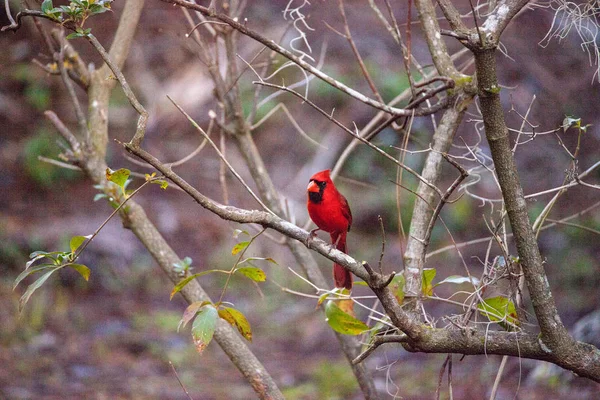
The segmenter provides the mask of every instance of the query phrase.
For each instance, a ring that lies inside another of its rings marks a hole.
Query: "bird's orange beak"
[[[314,182],[316,181],[310,181],[308,186],[307,189],[308,192],[314,192],[318,193],[320,191],[319,186]]]

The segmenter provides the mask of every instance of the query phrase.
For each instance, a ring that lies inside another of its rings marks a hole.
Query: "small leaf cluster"
[[[480,314],[488,318],[491,322],[496,322],[503,328],[509,331],[514,330],[514,327],[519,326],[520,323],[518,319],[516,309],[514,303],[507,298],[502,296],[496,296],[485,300],[477,305]]]
[[[176,285],[174,287],[170,295],[170,299],[171,299],[194,279],[212,273],[222,273],[232,275],[238,273],[256,282],[264,282],[266,279],[266,273],[260,268],[253,265],[252,262],[258,260],[267,261],[276,265],[277,265],[277,262],[271,258],[255,257],[248,257],[238,263],[238,265],[234,269],[230,271],[218,269],[213,269],[190,275],[183,279]],[[184,276],[188,271],[192,269],[191,264],[192,261],[190,257],[185,257],[184,260],[174,263],[173,267],[175,271]],[[241,264],[248,264],[252,266],[246,266],[240,267]]]
[[[335,288],[332,292],[328,292],[320,296],[317,303],[317,308],[326,300],[328,300],[325,306],[326,323],[336,332],[349,335],[360,335],[371,328],[360,320],[356,318],[353,307],[353,301],[350,297],[350,291],[343,288]],[[366,282],[355,282],[358,284],[366,285]],[[332,295],[335,298],[331,299]]]
[[[236,328],[241,335],[248,341],[252,341],[252,333],[250,325],[243,313],[236,309],[207,301],[199,301],[191,304],[187,307],[179,324],[178,329],[185,327],[193,318],[192,329],[192,337],[197,350],[200,354],[204,351],[212,339],[219,319],[220,318],[226,321]]]
[[[193,260],[189,257],[185,257],[184,259],[179,261],[175,263],[173,263],[173,270],[181,277],[185,277],[189,272],[189,271],[193,269],[191,266]]]
[[[107,199],[112,208],[116,209],[120,206],[119,200],[121,196],[128,197],[130,193],[127,189],[128,185],[133,181],[129,179],[130,171],[124,168],[114,171],[107,167],[105,174],[108,181],[115,184],[106,186],[102,184],[94,185],[94,188],[103,191],[95,195],[93,200],[96,201],[103,199]],[[124,212],[128,211],[127,206]]]
[[[370,327],[360,320],[355,317],[349,305],[352,304],[352,300],[338,300],[340,301],[329,300],[325,306],[325,313],[327,322],[334,331],[348,335],[359,335],[370,329]]]
[[[89,36],[91,28],[84,29],[83,27],[86,21],[90,16],[103,13],[111,10],[111,6],[112,0],[71,0],[70,5],[62,5],[58,7],[54,7],[52,0],[44,0],[41,6],[41,11],[51,19],[62,24],[71,23],[75,24],[75,32],[67,36],[67,39]]]
[[[127,189],[132,180],[130,179],[131,171],[125,168],[121,168],[116,171],[106,167],[105,174],[108,181],[114,184],[107,187],[103,185],[95,185],[94,187],[104,192],[95,195],[94,200],[107,199],[112,207],[116,209],[119,205],[118,199],[122,196],[127,199],[134,192]],[[145,174],[145,180],[150,183],[159,185],[161,189],[165,190],[168,186],[168,182],[156,176],[156,172],[149,174]],[[127,208],[124,209],[127,213]]]
[[[585,133],[586,131],[587,133],[587,128],[591,126],[591,124],[582,125],[582,123],[581,118],[576,117],[572,116],[566,115],[564,119],[562,124],[563,132],[566,132],[569,128],[573,128]]]
[[[248,341],[252,341],[252,333],[250,325],[243,313],[236,309],[225,305],[220,299],[216,304],[209,301],[199,301],[191,304],[185,309],[177,330],[184,327],[193,319],[192,328],[192,337],[198,353],[202,353],[212,339],[219,318],[229,322]],[[232,256],[238,255],[238,259],[231,270],[212,269],[186,276],[192,268],[192,259],[187,257],[173,264],[173,268],[183,279],[175,285],[170,295],[171,299],[193,280],[202,276],[213,273],[223,273],[229,275],[221,296],[222,300],[226,290],[229,278],[236,274],[242,275],[255,282],[263,282],[267,279],[265,272],[254,264],[257,261],[265,261],[277,265],[276,261],[269,257],[243,257],[246,251],[259,234],[246,241],[240,241],[234,245],[231,251]],[[237,239],[242,235],[251,235],[246,231],[236,229],[233,236]]]
[[[512,330],[520,324],[514,303],[506,297],[498,296],[497,297],[489,298],[478,304],[477,308],[480,314],[492,322],[497,322],[500,326],[506,330]],[[432,284],[436,274],[436,270],[432,268],[426,268],[423,270],[422,283],[422,290],[424,295],[429,296],[433,296],[433,289],[438,286],[445,283],[460,284],[469,283],[474,286],[479,285],[480,281],[474,277],[469,277],[454,275],[448,277],[436,284]],[[511,262],[518,262],[518,259],[512,259]],[[505,263],[504,259],[502,257],[502,263]]]
[[[39,287],[41,287],[52,274],[65,267],[69,267],[75,270],[87,281],[90,275],[90,270],[86,265],[75,263],[78,256],[78,251],[86,240],[90,239],[91,235],[86,236],[75,236],[70,239],[70,251],[61,252],[57,251],[53,252],[40,251],[36,251],[30,254],[30,260],[26,264],[25,270],[16,278],[13,288],[13,290],[28,276],[37,273],[43,273],[39,278],[30,285],[22,296],[19,302],[19,310],[21,311],[32,295]]]
[[[168,186],[168,182],[163,179],[160,179],[156,177],[156,172],[151,173],[153,174],[145,174],[145,180],[148,181],[152,181],[149,183],[161,185],[160,186],[161,189],[166,190]]]
[[[106,168],[105,175],[108,181],[113,183],[120,187],[124,196],[128,197],[129,194],[126,189],[131,181],[129,178],[131,171],[125,168],[122,168],[115,171],[109,168]]]

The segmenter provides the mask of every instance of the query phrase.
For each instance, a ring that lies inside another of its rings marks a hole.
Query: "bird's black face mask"
[[[318,204],[322,202],[323,198],[323,193],[327,183],[323,181],[311,180],[311,182],[313,182],[318,186],[319,190],[318,192],[309,191],[308,194],[309,198],[312,203]]]

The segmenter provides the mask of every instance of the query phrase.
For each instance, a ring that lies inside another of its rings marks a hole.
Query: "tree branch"
[[[412,114],[411,110],[402,109],[389,106],[372,99],[336,80],[301,59],[286,49],[280,46],[273,41],[250,29],[224,14],[217,13],[213,10],[206,7],[182,0],[160,0],[165,2],[174,4],[197,11],[208,17],[212,17],[227,24],[241,33],[259,42],[274,51],[285,57],[306,71],[311,73],[320,79],[339,90],[360,101],[368,105],[396,116],[408,116]]]
[[[406,295],[416,297],[421,293],[421,277],[428,245],[416,239],[427,237],[428,227],[435,211],[430,205],[434,203],[437,193],[427,186],[420,183],[417,189],[417,197],[414,204],[409,236],[407,242],[407,246],[404,254],[405,276],[406,282],[405,291]],[[444,112],[432,139],[431,150],[427,155],[422,172],[423,178],[435,185],[439,184],[443,162],[443,154],[449,151],[455,133],[461,122],[467,107],[472,100],[472,96],[466,96],[462,101],[458,102],[459,108],[449,108]]]
[[[361,264],[346,254],[331,248],[327,243],[315,238],[307,246],[333,261],[342,265],[356,275],[369,283],[372,289],[379,299],[394,325],[406,334],[407,350],[430,353],[487,354],[496,354],[516,356],[553,362],[580,375],[600,382],[600,350],[591,345],[580,342],[572,342],[568,349],[574,354],[568,355],[555,353],[535,334],[480,330],[474,328],[454,329],[432,329],[422,324],[401,308],[391,290],[386,286],[371,284],[371,277]],[[150,164],[190,195],[202,206],[224,219],[242,223],[254,223],[274,229],[292,239],[305,243],[310,233],[271,214],[261,211],[246,210],[218,204],[200,193],[180,177],[147,152],[128,144],[124,144],[127,150]]]
[[[497,79],[495,53],[495,49],[483,49],[475,53],[479,95],[485,130],[508,215],[514,235],[515,241],[534,310],[541,329],[541,339],[551,351],[561,351],[572,346],[573,340],[564,326],[558,314],[545,271],[542,259],[534,232],[530,224],[527,207],[514,159],[499,94],[500,89]]]
[[[77,164],[81,166],[93,182],[107,188],[105,174],[106,165],[104,157],[106,153],[108,112],[108,99],[115,82],[107,77],[109,71],[108,67],[93,72],[88,90],[90,134],[83,146],[53,112],[46,112],[47,116],[67,140],[78,157]],[[240,336],[227,322],[219,320],[214,338],[251,385],[259,397],[265,399],[284,399],[274,381]],[[172,266],[180,260],[145,214],[144,209],[131,199],[127,209],[120,213],[125,226],[131,229],[152,255],[174,284],[178,283],[181,278]],[[131,37],[137,24],[143,4],[143,0],[130,0],[126,3],[111,51],[111,55],[103,54],[104,59],[111,61],[111,57],[115,56],[113,67],[117,70],[122,67],[132,42]],[[210,300],[198,282],[193,280],[180,292],[188,302]],[[103,49],[99,43],[93,43],[97,49]],[[77,151],[82,148],[82,155]],[[123,24],[131,26],[123,28]]]

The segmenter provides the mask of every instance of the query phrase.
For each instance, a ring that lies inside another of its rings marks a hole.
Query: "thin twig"
[[[53,18],[40,11],[34,10],[30,10],[26,9],[19,12],[16,16],[16,23],[13,19],[10,25],[3,26],[0,30],[1,33],[8,30],[13,31],[17,31],[21,27],[22,23],[21,21],[23,17],[29,17],[29,16],[38,18],[42,18],[50,20],[55,22]]]
[[[344,0],[338,0],[338,7],[343,21],[345,32],[344,36],[347,40],[358,63],[362,73],[364,77],[376,98],[380,103],[385,103],[379,92],[366,67],[363,60],[353,39],[349,25],[347,19],[345,9]]]
[[[111,220],[113,216],[117,214],[131,198],[132,198],[143,188],[148,184],[155,180],[162,179],[162,177],[156,177],[146,181],[130,194],[124,197],[123,201],[119,204],[109,216],[96,230],[91,236],[83,245],[79,247],[72,261],[70,262],[75,262],[85,249],[93,240],[99,233],[107,223]]]
[[[89,132],[86,117],[82,110],[81,105],[77,96],[72,82],[67,73],[65,66],[65,43],[64,34],[62,31],[58,38],[60,51],[54,53],[54,59],[57,64],[64,84],[66,88],[74,108],[82,137],[89,141]]]
[[[368,146],[384,157],[393,162],[413,175],[422,182],[436,191],[441,198],[442,194],[440,190],[420,176],[415,170],[401,163],[396,159],[367,140],[345,126],[331,115],[327,113],[311,101],[299,93],[284,86],[272,84],[264,81],[255,81],[253,83],[279,89],[290,93],[298,97],[323,115],[328,119],[344,130],[344,131]]]
[[[440,399],[441,388],[444,375],[447,366],[450,358],[450,354],[448,354],[443,362],[438,375],[438,383],[436,388],[436,392],[435,397],[436,395],[436,400]]]
[[[378,221],[380,225],[382,239],[381,237],[381,250],[379,259],[378,263],[378,267],[380,274],[383,274],[382,261],[384,256],[385,250],[386,238],[385,234],[385,230],[383,222],[381,215],[378,215]]]
[[[224,160],[226,152],[226,146],[225,135],[222,130],[220,133],[220,147],[223,157],[220,161],[219,175],[219,179],[223,196],[223,203],[227,205],[229,204],[229,199],[227,183],[226,170],[226,165]]]
[[[80,151],[80,145],[79,141],[75,136],[53,111],[48,110],[43,113],[49,121],[50,120],[57,130],[69,144],[71,148],[76,156]]]
[[[173,104],[188,120],[204,137],[208,141],[219,156],[227,166],[232,173],[244,187],[255,200],[259,203],[264,210],[274,215],[275,215],[262,201],[252,190],[245,182],[243,179],[226,159],[219,149],[219,148],[199,125],[169,96],[167,97]]]
[[[387,343],[404,343],[408,341],[408,337],[403,334],[399,335],[395,335],[375,336],[370,346],[363,352],[356,357],[352,362],[352,364],[357,364],[361,362],[367,358],[371,354],[380,346]]]
[[[71,170],[80,171],[82,171],[81,167],[57,160],[52,159],[42,156],[37,156],[38,160],[63,168]]]
[[[448,201],[448,200],[454,191],[460,184],[465,178],[469,176],[468,172],[461,166],[457,163],[450,157],[446,154],[442,153],[442,155],[446,160],[448,162],[456,168],[457,168],[460,174],[445,192],[440,199],[437,205],[434,210],[429,222],[424,238],[421,240],[427,245],[428,245],[436,221],[443,207]]]
[[[184,385],[179,376],[172,362],[170,361],[169,360],[169,364],[175,376],[178,381],[184,392],[187,396],[189,400],[193,400],[193,399]]]
[[[145,134],[146,126],[148,118],[148,114],[131,89],[124,76],[116,64],[112,60],[110,56],[101,44],[93,34],[90,34],[86,36],[88,40],[95,48],[113,73],[120,84],[126,96],[133,108],[137,111],[140,116],[138,120],[135,134],[131,140],[131,144],[135,146],[140,146]]]
[[[507,356],[503,356],[502,360],[499,367],[489,399],[490,400],[495,400],[501,377],[507,361],[508,357]]]
[[[426,255],[426,259],[453,249],[458,249],[472,245],[488,242],[489,240],[493,239],[493,236],[484,237],[460,243],[456,243],[441,248],[431,252]],[[565,224],[566,221],[576,218],[585,214],[599,207],[600,207],[600,202],[596,202],[591,206],[583,210],[564,218],[560,220],[554,220],[546,219],[547,222],[552,222],[541,227],[540,231],[546,230],[555,226],[558,224]],[[514,235],[511,233],[507,233],[505,238],[510,238]],[[583,229],[584,227],[580,225],[570,225]],[[586,229],[589,230],[590,228]]]
[[[9,0],[4,0],[5,6],[5,11],[8,18],[11,23],[11,25],[15,25],[17,24],[13,17],[12,16],[10,9],[10,7]]]
[[[390,114],[400,116],[406,116],[410,114],[409,110],[392,107],[370,98],[340,82],[321,71],[294,54],[290,51],[280,46],[273,41],[268,39],[257,32],[249,29],[244,25],[224,14],[216,13],[203,6],[183,0],[161,0],[163,1],[198,11],[207,16],[215,18],[230,25],[234,29],[266,46],[285,57],[305,71],[309,72],[330,85],[361,102],[373,107],[384,111]]]

